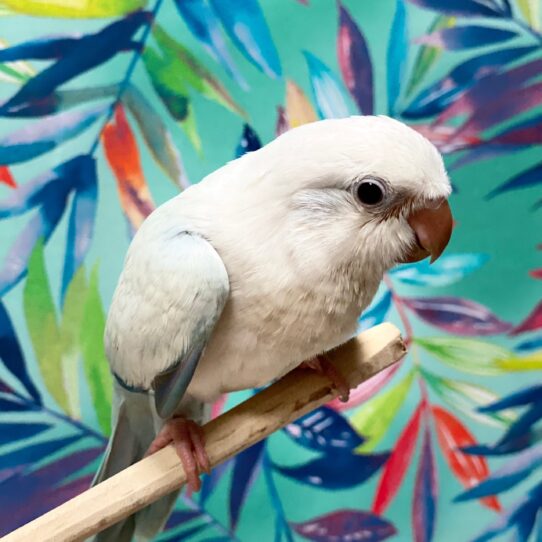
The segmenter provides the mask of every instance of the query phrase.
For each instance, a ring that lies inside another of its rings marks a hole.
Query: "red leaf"
[[[0,183],[4,183],[10,187],[16,189],[17,185],[8,167],[6,166],[0,166]]]
[[[123,108],[120,104],[115,111],[114,119],[105,126],[102,134],[102,138],[105,154],[110,166],[116,177],[120,200],[125,213],[133,229],[136,230],[147,216],[154,210],[154,204],[143,174],[136,140],[128,122]]]
[[[538,268],[540,269],[536,269],[529,272],[530,276],[537,279],[542,279],[542,268]]]
[[[458,418],[450,412],[439,406],[433,405],[432,412],[435,422],[438,440],[443,453],[452,471],[465,488],[470,488],[478,484],[490,474],[487,462],[485,457],[466,454],[462,452],[460,448],[478,443],[474,437]],[[489,508],[501,512],[501,506],[499,500],[494,496],[481,499],[482,503]]]
[[[382,515],[393,499],[398,491],[411,461],[420,427],[421,418],[425,410],[425,403],[421,402],[418,406],[415,412],[397,440],[394,449],[389,458],[385,466],[373,501],[372,510],[376,515]]]
[[[538,304],[522,323],[520,324],[509,333],[512,335],[517,335],[522,333],[536,330],[542,327],[542,301],[538,303]],[[541,273],[537,278],[542,278],[542,277],[542,270],[538,270],[538,273]],[[536,272],[531,272],[532,274]]]

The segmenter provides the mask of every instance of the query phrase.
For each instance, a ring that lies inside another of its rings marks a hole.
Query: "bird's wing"
[[[111,307],[106,328],[106,348],[113,370],[127,384],[142,382],[154,388],[156,409],[161,418],[168,418],[174,413],[191,380],[198,362],[228,299],[229,283],[227,272],[220,257],[209,242],[199,235],[188,231],[164,233],[148,242],[144,234],[131,246]]]

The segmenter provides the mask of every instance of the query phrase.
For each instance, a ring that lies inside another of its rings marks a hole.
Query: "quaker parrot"
[[[425,137],[400,122],[384,116],[356,116],[310,123],[288,131],[267,145],[230,162],[156,209],[144,222],[131,242],[109,311],[105,331],[105,349],[115,381],[114,430],[95,484],[172,442],[187,473],[191,489],[199,489],[199,473],[210,469],[200,425],[209,418],[209,405],[223,393],[263,386],[304,362],[327,375],[346,399],[349,388],[324,354],[354,336],[360,315],[373,299],[385,272],[398,263],[438,258],[451,238],[452,216],[447,199],[452,189],[440,153]],[[98,541],[149,540],[163,528],[177,495],[172,494],[98,535]]]

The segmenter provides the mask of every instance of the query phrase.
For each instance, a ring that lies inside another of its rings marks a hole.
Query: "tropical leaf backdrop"
[[[110,433],[111,379],[101,345],[105,314],[130,238],[153,208],[237,155],[256,149],[287,129],[318,119],[356,114],[390,114],[408,123],[432,140],[445,155],[454,185],[455,234],[448,251],[436,264],[407,264],[390,272],[372,306],[360,317],[360,330],[389,319],[401,325],[411,351],[405,360],[354,391],[348,404],[333,402],[244,452],[206,477],[200,495],[183,495],[160,540],[241,541],[431,541],[542,540],[542,360],[541,243],[542,42],[540,0],[156,0],[0,0],[0,88],[0,535],[8,532],[87,488]],[[247,396],[248,392],[222,398],[214,407],[215,414]]]

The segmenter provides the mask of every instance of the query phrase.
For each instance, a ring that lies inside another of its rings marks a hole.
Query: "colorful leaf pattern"
[[[0,83],[6,86],[0,112],[6,126],[0,139],[0,219],[8,241],[0,269],[0,413],[0,529],[3,534],[86,488],[110,430],[111,380],[102,341],[107,303],[124,249],[120,250],[155,205],[231,158],[255,150],[274,136],[305,123],[355,114],[387,113],[408,122],[452,158],[458,235],[473,230],[431,266],[425,261],[395,267],[359,323],[360,330],[399,316],[411,354],[353,391],[347,404],[335,400],[205,476],[201,498],[183,495],[159,540],[245,540],[253,516],[264,539],[328,541],[406,539],[424,541],[449,539],[446,491],[438,492],[439,469],[445,464],[458,481],[455,499],[474,512],[481,503],[500,515],[484,529],[468,528],[468,536],[482,542],[504,533],[523,541],[542,532],[540,424],[542,409],[540,388],[529,380],[541,369],[540,306],[534,288],[528,310],[504,310],[505,303],[488,303],[485,288],[468,288],[495,273],[504,256],[485,247],[461,205],[474,196],[477,216],[487,208],[488,224],[501,214],[488,212],[507,198],[531,197],[542,179],[537,158],[518,159],[516,169],[499,166],[512,153],[536,153],[541,127],[539,0],[397,0],[370,12],[363,2],[291,2],[288,7],[264,1],[190,0],[151,3],[143,0],[5,1],[0,10],[25,31],[0,44]],[[370,512],[356,499],[346,508],[333,504],[333,491],[357,490],[368,481],[376,488],[364,497],[374,504]],[[474,187],[486,181],[466,168],[475,163],[496,169],[484,186],[485,202],[474,188],[463,189],[466,176]],[[83,33],[69,34],[54,18],[86,18]],[[52,37],[23,26],[28,17],[48,17]],[[540,274],[538,262],[517,273],[518,281],[532,286]],[[526,207],[522,223],[535,217],[541,202]],[[214,407],[215,414],[231,402],[226,395]],[[307,506],[320,493],[325,506]],[[128,220],[128,232],[118,231],[124,214]],[[504,383],[498,381],[511,373],[518,384]],[[518,243],[540,228],[527,227]],[[518,293],[515,281],[499,286]],[[411,517],[403,513],[406,500],[411,504]],[[442,334],[432,337],[423,324]],[[476,435],[492,434],[479,443]]]

